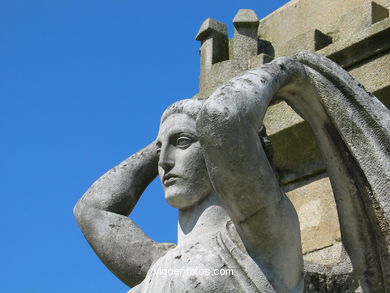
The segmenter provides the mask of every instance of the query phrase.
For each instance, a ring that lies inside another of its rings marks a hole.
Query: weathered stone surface
[[[199,85],[200,89],[199,93],[195,96],[198,98],[206,98],[212,94],[215,90],[217,88],[222,85],[230,79],[248,69],[248,62],[242,63],[243,62],[238,62],[234,60],[225,60],[227,61],[220,62],[213,65],[205,77],[201,76]]]
[[[387,51],[390,47],[390,42],[388,36],[390,32],[390,19],[386,19],[376,23],[366,29],[356,33],[353,35],[332,44],[317,52],[320,54],[327,57],[344,68],[347,68],[377,54]]]
[[[316,1],[306,0],[295,0],[288,3],[260,21],[258,34],[260,38],[265,39],[271,42],[275,49],[275,56],[282,56],[279,52],[280,48],[284,47],[290,41],[303,33],[313,31],[317,29],[333,38],[334,42],[351,36],[347,30],[358,32],[361,27],[360,21],[364,18],[369,19],[369,14],[370,10],[366,9],[366,14],[363,15],[361,11],[350,23],[346,22],[339,23],[343,16],[347,16],[352,11],[367,4],[372,1],[362,0],[337,1],[331,0]],[[383,7],[389,8],[389,0],[380,0],[375,2]],[[302,46],[299,50],[309,49]],[[345,29],[346,33],[342,33]],[[354,22],[360,22],[357,24]]]
[[[303,47],[306,50],[313,51],[313,52],[321,49],[331,44],[333,39],[329,36],[323,33],[320,30],[316,29],[315,30],[309,31],[301,34],[295,37],[289,41],[283,46],[282,45],[277,53],[281,56],[287,56],[292,55],[302,50]]]
[[[201,41],[201,42],[208,38],[209,36],[215,33],[217,34],[221,34],[225,36],[227,36],[227,29],[226,24],[222,23],[211,18],[207,18],[202,24],[195,38],[197,41]]]
[[[349,69],[349,73],[366,87],[367,90],[374,93],[378,91],[382,91],[386,88],[390,87],[390,78],[389,80],[390,72],[390,54],[379,54],[374,57],[357,64]]]
[[[390,105],[390,69],[388,55],[390,44],[390,23],[388,17],[390,1],[386,0],[371,1],[363,0],[346,1],[342,2],[334,0],[317,1],[302,0],[291,1],[271,15],[260,21],[259,30],[260,41],[259,52],[266,53],[250,57],[248,67],[245,59],[233,65],[224,64],[224,68],[229,68],[229,73],[210,78],[212,82],[207,87],[207,95],[203,93],[204,98],[209,95],[215,88],[223,83],[229,75],[239,74],[240,69],[251,68],[269,62],[265,57],[271,56],[290,55],[303,49],[308,49],[330,58],[345,68],[369,90],[375,94],[389,109]],[[285,104],[279,103],[271,106],[268,110],[264,122],[274,147],[274,166],[280,181],[285,191],[296,190],[307,185],[314,184],[324,176],[325,165],[312,132],[306,123]],[[234,55],[233,46],[235,39],[229,40],[230,59],[227,63],[233,62]],[[313,252],[313,255],[321,255],[321,250]],[[330,246],[322,249],[326,251],[333,250]],[[326,243],[326,237],[318,236]],[[314,286],[313,292],[319,288]]]
[[[260,66],[273,60],[273,57],[267,54],[263,53],[260,54],[252,57],[249,60],[248,68],[251,69],[255,68],[256,67]]]
[[[343,250],[341,241],[336,241],[329,246],[318,250],[311,251],[305,254],[304,253],[304,258],[305,262],[306,262],[328,266],[336,265],[340,260],[341,259]]]
[[[289,55],[303,49],[310,49],[330,58],[349,70],[351,74],[364,84],[368,90],[374,92],[385,105],[390,106],[390,90],[388,50],[390,46],[388,13],[389,1],[352,1],[342,3],[331,0],[315,4],[316,8],[324,8],[320,15],[313,10],[316,20],[311,27],[305,23],[300,27],[292,25],[293,22],[307,19],[307,12],[315,6],[308,1],[295,1],[284,7],[265,19],[260,21],[261,25],[265,23],[272,24],[280,15],[284,15],[283,24],[291,27],[288,34],[276,42],[272,42],[274,36],[278,36],[282,26],[271,26],[266,29],[273,36],[269,37],[264,34],[260,34],[261,39],[270,41],[267,50],[268,55]],[[305,122],[284,103],[273,104],[269,109],[264,121],[274,147],[274,166],[283,187],[286,191],[296,190],[309,184],[314,184],[324,174],[325,166],[312,132]],[[271,58],[264,54],[250,57],[248,66],[245,57],[241,61],[233,60],[234,56],[233,47],[235,41],[233,38],[230,42],[230,60],[220,65],[215,63],[215,76],[211,76],[207,88],[203,93],[204,97],[208,96],[216,87],[247,68],[253,68],[258,64],[265,64]],[[325,246],[329,245],[329,240],[325,235],[329,232],[324,228],[323,235],[319,235],[316,239]],[[300,19],[290,19],[295,13],[302,13]],[[332,250],[330,246],[322,249],[327,251]],[[259,27],[259,33],[265,27]],[[225,67],[228,73],[222,72]],[[327,15],[324,19],[320,19],[323,15]],[[311,248],[316,251],[315,245]],[[316,255],[322,254],[318,251]],[[332,196],[332,192],[327,195]]]
[[[297,212],[301,225],[301,233],[302,249],[304,254],[331,246],[340,240],[340,231],[336,206],[331,186],[328,178],[326,177],[291,191],[287,193]],[[311,256],[312,261],[319,254],[322,258],[322,262],[317,262],[324,264],[334,263],[338,256],[334,250],[328,250]],[[341,252],[335,249],[337,253]]]
[[[210,70],[213,64],[226,60],[229,58],[227,30],[226,24],[222,23],[208,17],[202,24],[196,37],[196,40],[201,41],[200,56],[201,54],[201,66],[200,85],[206,83],[208,77],[208,73]]]
[[[233,20],[233,23],[237,29],[238,26],[238,28],[247,26],[252,27],[257,27],[259,20],[254,10],[248,9],[240,9],[235,16]]]
[[[337,36],[334,37],[341,41],[347,39],[349,39],[355,35],[353,34],[359,33],[364,30],[368,28],[373,24],[380,21],[385,20],[388,16],[388,8],[373,1],[367,1],[359,6],[354,8],[347,13],[341,17],[337,24],[338,30]]]
[[[297,114],[290,106],[288,106],[286,102],[282,101],[282,102],[270,106],[267,110],[264,120],[264,124],[266,127],[268,135],[272,135],[277,133],[292,126],[304,121],[302,117]]]
[[[337,240],[339,240],[339,236],[338,232],[339,232],[337,225],[337,220],[334,222],[333,229],[327,229],[323,226],[320,228],[317,227],[320,226],[320,219],[311,216],[305,217],[305,215],[310,215],[310,211],[316,210],[317,213],[319,213],[319,209],[318,208],[321,203],[321,201],[319,201],[313,198],[306,198],[306,200],[305,204],[302,204],[301,212],[301,216],[303,220],[302,222],[305,223],[301,226],[307,230],[314,234],[314,238],[315,240],[313,242],[313,238],[305,239],[308,240],[306,245],[309,246],[305,248],[308,253],[311,252],[313,252],[312,257],[312,259],[316,258],[313,256],[317,255],[317,261],[318,259],[318,255],[326,256],[330,258],[328,259],[329,263],[334,263],[334,262],[337,258],[336,256],[329,254],[324,253],[328,250],[328,252],[333,250],[331,248],[333,244],[337,245]],[[317,274],[323,274],[321,278],[325,278],[323,279],[327,281],[322,282],[321,280],[314,281],[316,278],[309,277],[311,281],[310,280],[309,285],[312,280],[314,282],[318,282],[319,286],[317,289],[316,285],[311,289],[315,290],[313,292],[318,289],[323,290],[328,290],[326,286],[338,286],[334,288],[337,288],[341,290],[345,290],[349,289],[356,288],[356,282],[354,286],[351,282],[351,285],[346,285],[349,281],[347,283],[347,279],[350,280],[351,276],[348,271],[348,267],[347,265],[346,270],[341,270],[340,273],[336,273],[337,269],[336,271],[328,271],[326,270],[321,273],[317,272],[315,276],[320,276]],[[307,143],[307,139],[302,139],[307,136],[297,135],[295,137],[288,132],[285,131],[292,129],[297,129],[305,124],[301,123],[297,123],[292,127],[290,127],[281,131],[277,131],[277,132],[270,136],[274,143],[275,141],[275,146],[289,146],[293,148],[295,153],[295,148],[297,151],[297,153],[306,147]],[[368,152],[370,148],[366,147],[367,142],[373,143],[369,140],[362,144],[356,144],[356,138],[352,139],[353,138],[349,138],[351,134],[350,132],[350,128],[352,124],[348,123],[347,122],[346,128],[342,127],[340,127],[340,131],[345,131],[346,141],[348,141],[348,143],[352,143],[356,145],[354,148],[364,147],[366,154]],[[333,118],[341,122],[342,121],[349,121],[349,119],[357,119],[352,117],[349,109],[345,112],[349,114],[345,117],[345,113],[340,113],[338,114]],[[340,170],[335,170],[335,166],[331,165],[329,166],[328,164],[328,168],[331,168],[332,172],[335,172],[339,174],[338,176],[332,178],[335,178],[332,180],[336,180],[336,185],[340,183],[340,178],[337,177],[341,177],[345,176],[340,173]],[[279,162],[278,161],[277,155],[278,151],[276,149],[276,156],[274,162],[275,166],[281,165],[280,163],[283,162],[293,162],[295,161],[291,159],[295,157],[293,156],[288,158],[284,160],[279,160]],[[364,229],[362,230],[369,229],[374,229],[375,231],[375,228],[368,226],[362,227],[367,224],[359,223],[359,224],[356,222],[360,222],[360,216],[356,218],[353,218],[356,220],[351,220],[352,222],[356,221],[354,225],[364,225],[359,228],[360,229]],[[364,285],[365,290],[367,290],[372,286],[371,288],[375,288],[375,286],[382,286],[381,283],[377,283],[372,281],[366,281],[369,282]],[[309,156],[310,155],[314,155],[313,159],[318,158],[320,157],[318,153],[316,155],[315,152],[318,152],[318,148],[314,147],[312,149],[308,151]],[[334,68],[330,69],[327,69],[327,71],[324,71],[325,76],[331,76],[337,72],[339,71]],[[343,219],[343,221],[342,219],[343,225],[348,225],[345,219],[350,216],[347,216],[348,212],[341,210]],[[323,190],[324,194],[325,195],[329,197],[327,198],[331,198],[332,194],[328,184],[328,188]],[[278,142],[274,139],[276,138],[278,134],[287,139],[282,143]],[[350,81],[350,76],[349,78],[346,74],[344,78],[348,81],[345,81],[348,86],[348,87],[353,86],[353,82]],[[386,201],[383,197],[379,200],[381,203],[381,207],[386,210]],[[319,182],[314,182],[310,181],[313,183],[307,185],[308,182],[305,183],[303,188],[313,186],[320,184]],[[350,243],[348,245],[348,250],[350,250],[351,246],[358,245],[363,245],[361,244],[363,243],[358,244],[357,242],[352,243],[347,240],[346,243]],[[340,199],[340,196],[346,196],[344,195],[346,194],[342,195],[346,190],[340,194],[340,190],[337,196],[338,200],[339,203],[345,201]],[[333,97],[331,98],[335,100],[333,101],[338,101],[338,99],[342,99],[343,96],[335,93],[337,97]],[[297,183],[306,181],[305,176],[302,176],[302,178],[298,178],[297,177],[298,181]],[[384,256],[378,256],[383,258],[381,260],[386,262],[386,252],[382,252]],[[290,150],[288,150],[287,148],[280,152],[280,153],[287,154],[288,155]],[[344,228],[344,233],[348,233],[347,234],[351,233],[351,231],[347,231],[352,228],[350,227],[348,228]],[[375,244],[362,244],[366,246],[365,250],[366,249],[371,250],[370,245],[374,245]],[[336,237],[332,238],[333,237],[326,237],[324,236],[329,236],[329,232],[333,232]],[[358,85],[356,85],[354,90],[358,92],[362,90],[361,89]],[[360,98],[359,103],[361,103],[365,105],[368,103],[364,101],[365,100]],[[368,100],[374,99],[369,96],[370,95],[365,94],[365,98]],[[307,162],[308,157],[302,156],[302,160],[303,162]],[[352,253],[353,259],[356,263],[356,258],[360,253],[354,256],[354,253]],[[374,266],[378,264],[376,264],[372,262],[368,262],[367,265],[372,266]],[[368,280],[374,276],[371,276],[371,277],[367,275],[363,277],[362,276],[359,278],[369,278],[366,280]],[[379,113],[383,110],[380,105],[377,105]],[[343,109],[343,110],[347,108],[347,104],[345,104],[339,109]],[[247,78],[250,76],[246,75],[245,74],[245,79],[243,76],[242,78],[243,82]],[[291,141],[296,141],[298,145],[291,144]],[[355,114],[359,115],[361,114],[359,109],[359,111],[355,111]],[[313,193],[317,188],[313,187],[311,190]],[[371,112],[373,116],[379,115],[376,113]],[[306,173],[307,171],[308,170],[315,170],[312,168],[306,169]],[[312,176],[317,176],[314,172],[313,174],[309,174]],[[388,230],[384,230],[383,233],[385,233],[384,235],[386,235],[387,231]],[[344,95],[351,96],[350,92]],[[379,220],[381,217],[378,213],[377,216]],[[318,128],[316,129],[317,133],[320,132]],[[297,186],[296,186],[292,188],[296,190]],[[346,86],[344,85],[339,88],[343,88]],[[363,213],[364,209],[359,211]],[[337,219],[337,217],[333,217],[332,219]],[[359,156],[363,156],[362,152]],[[325,222],[325,226],[329,223]],[[325,249],[324,251],[320,251],[321,249]],[[386,169],[388,167],[382,166]],[[292,182],[291,182],[290,184],[296,184]],[[345,190],[346,187],[341,188]],[[326,215],[330,218],[332,216]],[[359,232],[365,234],[367,234],[364,232]],[[329,160],[330,156],[326,159]],[[384,163],[379,160],[378,162]],[[279,171],[278,169],[276,166],[276,170]],[[388,122],[384,121],[382,122],[386,123]],[[369,130],[368,133],[372,133]],[[359,139],[361,139],[361,136],[359,136]],[[335,190],[338,190],[337,186]],[[302,190],[298,190],[301,192],[302,194]],[[335,209],[333,209],[333,212],[335,212]],[[370,241],[367,238],[366,241]],[[315,253],[313,251],[317,251],[317,253]],[[344,288],[343,286],[348,286]],[[296,93],[293,95],[297,95]],[[384,171],[385,173],[388,171]],[[325,234],[321,234],[325,232]],[[345,276],[345,280],[343,276]],[[356,180],[356,177],[355,179],[352,180]],[[329,210],[324,209],[327,211]],[[385,221],[387,220],[382,219]],[[355,133],[355,131],[352,132]],[[373,154],[372,151],[371,154]],[[339,183],[337,183],[338,180]],[[284,111],[279,111],[282,112]],[[340,118],[343,117],[345,118]],[[285,132],[287,133],[282,133]],[[298,139],[300,138],[301,140]],[[298,143],[300,142],[301,144]],[[359,157],[362,158],[364,157]],[[372,163],[371,161],[370,164]],[[378,178],[380,177],[375,177]],[[317,215],[320,216],[322,215]],[[388,224],[383,224],[386,225]],[[312,228],[315,227],[317,228]],[[334,261],[329,261],[332,260]],[[371,285],[366,285],[369,284]],[[324,286],[326,287],[321,287]]]
[[[240,62],[249,62],[250,57],[255,56],[259,53],[259,42],[257,33],[259,21],[254,11],[246,9],[240,9],[236,15],[233,21],[235,27],[234,36],[234,59]]]
[[[364,0],[345,1],[341,3],[332,0],[328,0],[315,3],[305,0],[291,2],[264,19],[260,21],[259,33],[261,40],[254,35],[253,28],[257,25],[255,13],[250,10],[242,10],[237,13],[235,20],[235,38],[228,41],[228,54],[224,53],[223,65],[211,61],[202,66],[201,72],[199,97],[207,97],[220,85],[241,72],[259,65],[269,62],[270,56],[291,55],[303,49],[314,51],[329,58],[345,68],[349,68],[376,56],[381,53],[387,52],[390,47],[390,42],[388,37],[390,28],[390,20],[387,16],[390,1],[384,0],[375,2]],[[381,97],[385,94],[387,84],[373,90]],[[315,22],[310,24],[305,22],[313,16],[306,14],[310,12],[315,14]],[[366,87],[371,89],[371,82],[367,81]],[[282,30],[284,26],[289,26],[289,30]],[[315,12],[321,10],[321,15]]]
[[[310,127],[306,122],[302,122],[291,127],[286,128],[270,136],[274,152],[273,160],[273,164],[278,176],[280,183],[286,191],[294,189],[303,184],[307,184],[311,180],[315,180],[317,175],[320,175],[325,172],[325,165],[322,159],[316,140]]]
[[[390,26],[390,19],[384,19],[370,26],[364,26],[363,30],[338,41],[320,50],[319,53],[329,57],[348,69],[352,75],[360,81],[367,89],[375,94],[388,108],[390,105],[390,62],[387,51],[390,46],[390,38],[388,38]],[[279,173],[281,182],[285,184],[292,180],[302,179],[302,185],[312,181],[304,178],[308,176],[316,176],[323,168],[320,157],[318,148],[308,148],[304,145],[302,152],[307,156],[299,156],[299,147],[298,136],[300,141],[307,141],[309,143],[315,139],[310,131],[305,133],[299,123],[303,120],[292,109],[285,104],[279,103],[269,107],[264,121],[268,133],[273,141],[276,148],[280,150],[276,152],[276,160],[275,164],[278,170],[283,170]],[[300,49],[298,48],[307,46],[303,40],[298,41],[299,37],[291,40],[287,48],[289,54]],[[356,10],[363,8],[371,7],[371,2],[355,7]],[[287,144],[291,144],[293,151],[282,147]],[[287,190],[294,188],[294,184],[286,187]],[[294,133],[299,133],[299,135],[294,135]],[[315,39],[311,36],[311,40]],[[293,162],[301,162],[298,164]],[[277,155],[283,153],[284,155]]]

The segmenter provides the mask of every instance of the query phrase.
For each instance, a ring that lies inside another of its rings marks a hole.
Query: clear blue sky
[[[145,1],[113,0],[0,0],[0,88],[1,178],[0,191],[2,202],[0,206],[0,293],[100,293],[125,292],[129,289],[113,276],[95,255],[83,237],[72,215],[73,206],[86,189],[103,173],[152,141],[157,133],[160,116],[166,107],[178,99],[191,97],[197,92],[199,69],[199,44],[194,38],[203,20],[211,17],[228,24],[231,38],[233,16],[241,8],[252,8],[262,18],[288,1],[284,0]],[[176,242],[177,212],[165,203],[159,181],[155,181],[144,194],[131,217],[154,240],[167,242]]]

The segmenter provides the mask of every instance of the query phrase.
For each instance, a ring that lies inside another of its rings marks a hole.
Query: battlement
[[[201,60],[200,91],[198,97],[205,98],[214,91],[217,87],[236,75],[246,70],[263,64],[272,60],[274,58],[269,54],[270,48],[268,42],[261,41],[258,37],[259,20],[254,10],[244,9],[240,9],[233,20],[234,28],[234,38],[229,40],[228,37],[226,25],[210,18],[206,19],[202,25],[195,39],[202,42],[200,50]]]
[[[386,0],[369,1],[365,0],[338,1],[334,0],[317,1],[308,0],[295,0],[288,3],[260,21],[253,10],[241,9],[233,19],[234,28],[234,38],[229,40],[226,25],[210,18],[203,23],[196,37],[201,43],[201,70],[198,97],[204,98],[211,94],[217,87],[241,72],[264,64],[279,56],[290,56],[300,51],[305,50],[316,52],[331,59],[347,69],[390,49],[390,34],[389,13],[390,1]],[[386,97],[380,92],[385,89],[378,87],[378,83],[372,83],[364,79],[364,76],[355,76],[370,91],[377,95],[382,100]]]
[[[328,58],[339,64],[388,107],[390,106],[390,35],[389,0],[351,0],[347,1],[329,0],[320,1],[308,0],[293,0],[260,21],[253,10],[240,9],[233,20],[234,28],[234,38],[228,39],[227,25],[209,18],[203,23],[196,37],[201,43],[200,53],[201,63],[198,98],[207,98],[219,86],[244,71],[261,65],[281,56],[291,56],[300,51],[305,50],[315,52]],[[276,149],[279,149],[274,159],[281,182],[289,191],[301,185],[303,178],[307,179],[326,171],[318,149],[307,123],[284,102],[274,101],[274,105],[270,106],[264,119],[264,123]],[[306,140],[306,145],[299,148],[299,152],[294,152],[291,148],[285,149],[286,145],[299,147],[301,139],[297,137],[302,134]],[[293,137],[297,138],[295,145]]]

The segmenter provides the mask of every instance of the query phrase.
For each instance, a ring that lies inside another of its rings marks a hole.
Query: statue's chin
[[[166,190],[165,194],[165,198],[169,205],[170,205],[175,208],[180,209],[190,208],[191,207],[201,200],[201,196],[197,196],[192,193],[187,193],[176,191]]]

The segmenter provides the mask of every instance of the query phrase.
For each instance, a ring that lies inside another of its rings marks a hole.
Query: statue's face
[[[160,126],[157,142],[159,150],[159,162],[158,166],[159,174],[165,193],[165,197],[168,203],[175,208],[184,209],[192,206],[204,199],[212,190],[212,186],[210,181],[199,141],[196,135],[196,126],[194,120],[185,114],[171,114]]]

